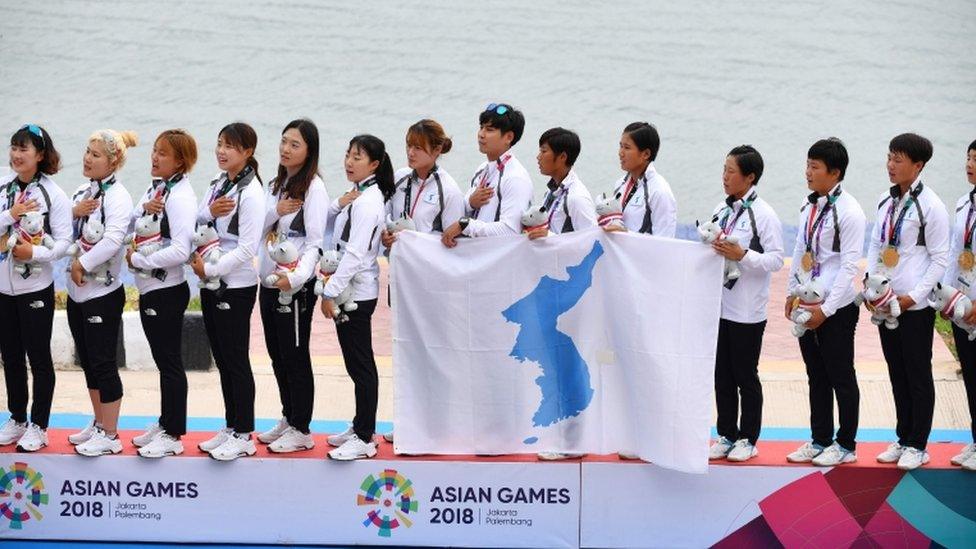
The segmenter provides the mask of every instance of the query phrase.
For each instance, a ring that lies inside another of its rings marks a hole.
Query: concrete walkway
[[[791,325],[781,316],[788,273],[785,268],[773,277],[769,315],[760,367],[764,388],[764,426],[807,428],[809,412],[806,377],[796,340],[790,333]],[[316,312],[311,346],[315,379],[315,419],[350,419],[354,409],[353,386],[345,372],[333,324]],[[895,416],[890,387],[876,327],[870,324],[867,313],[862,310],[856,336],[856,364],[861,391],[861,427],[894,428]],[[934,429],[969,429],[968,409],[962,380],[957,373],[958,366],[940,337],[936,333],[933,357],[937,396]],[[373,320],[374,347],[380,373],[380,395],[378,419],[393,420],[393,399],[391,313],[387,303],[387,267],[383,264],[381,279],[382,295]],[[256,413],[258,417],[275,418],[281,415],[277,389],[264,343],[259,314],[254,310],[250,342],[257,389]],[[123,414],[154,416],[159,410],[158,377],[154,370],[135,371],[123,370],[122,375],[126,393],[122,409]],[[217,372],[189,373],[189,412],[190,416],[219,417],[224,414]],[[90,407],[81,371],[59,370],[54,407],[55,413],[89,413]]]

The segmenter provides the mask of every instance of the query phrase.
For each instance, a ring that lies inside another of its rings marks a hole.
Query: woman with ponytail
[[[440,234],[464,215],[463,197],[455,180],[438,163],[439,157],[452,149],[452,140],[436,120],[422,119],[409,127],[406,136],[406,152],[408,167],[398,170],[395,175],[396,192],[387,205],[387,213],[393,218],[411,218],[419,232]],[[383,242],[385,247],[391,248],[396,239],[395,234],[384,231]]]
[[[463,196],[456,182],[450,174],[437,163],[441,155],[451,151],[453,143],[439,122],[431,119],[422,119],[409,127],[406,136],[406,152],[408,167],[398,169],[394,176],[396,192],[387,204],[387,216],[392,219],[407,218],[413,220],[416,231],[440,235],[445,229],[459,220],[464,214]],[[384,248],[391,250],[397,235],[384,229],[381,236]],[[393,443],[393,431],[384,434],[385,441]]]
[[[117,182],[117,172],[124,165],[128,148],[137,145],[135,133],[101,129],[90,135],[83,165],[83,173],[90,181],[80,186],[73,195],[74,232],[80,255],[71,261],[68,286],[67,315],[69,326],[85,377],[94,412],[93,421],[79,433],[68,437],[79,454],[91,457],[122,452],[122,444],[116,432],[123,390],[118,370],[116,354],[125,295],[119,275],[124,255],[124,240],[129,228],[133,201],[125,186]],[[88,225],[94,222],[100,224],[104,231],[100,240],[90,246],[85,238]],[[91,273],[106,269],[107,277],[95,279]]]
[[[265,199],[254,154],[258,138],[252,127],[244,123],[237,122],[225,126],[219,133],[215,152],[221,172],[213,180],[200,205],[197,215],[197,224],[212,224],[218,235],[221,255],[217,263],[205,263],[198,252],[192,256],[191,267],[199,278],[219,278],[220,284],[217,290],[201,289],[200,294],[205,327],[220,378],[225,407],[226,426],[210,439],[199,444],[199,448],[218,460],[227,461],[254,454],[256,450],[251,434],[254,429],[254,409],[255,387],[249,356],[250,319],[257,295],[257,273],[254,262],[260,242],[265,215]]]
[[[22,127],[11,136],[9,154],[11,173],[0,177],[0,354],[2,358],[9,418],[0,428],[0,446],[15,444],[18,451],[32,452],[48,445],[47,429],[55,384],[55,374],[51,352],[51,340],[54,311],[53,261],[61,257],[71,242],[70,200],[51,177],[60,170],[60,159],[49,134],[39,126],[31,124]],[[32,240],[18,238],[15,246],[9,246],[11,235],[19,233],[21,217],[29,212],[40,212],[44,219],[44,231],[54,239],[53,249],[33,244]],[[29,362],[33,387],[29,392],[27,368]],[[26,267],[23,274],[14,269],[22,265]],[[32,395],[33,399],[28,418],[28,404]]]
[[[373,441],[378,397],[378,375],[373,352],[371,334],[371,317],[375,309],[379,292],[379,266],[377,261],[387,204],[395,192],[393,168],[383,142],[373,135],[358,135],[351,140],[345,156],[346,178],[355,185],[358,196],[343,206],[335,220],[333,241],[343,254],[337,271],[330,277],[323,290],[321,308],[325,317],[336,319],[336,330],[347,371],[355,385],[356,413],[351,426],[343,433],[328,437],[328,444],[337,447],[328,454],[331,459],[352,460],[376,456],[376,445]],[[354,276],[356,281],[352,296],[358,307],[348,312],[338,310],[334,301],[352,281]]]

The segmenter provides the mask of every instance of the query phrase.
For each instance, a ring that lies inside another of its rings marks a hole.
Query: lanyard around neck
[[[898,215],[897,219],[895,219],[895,210],[902,198],[902,196],[893,199],[888,209],[882,229],[881,239],[883,243],[896,247],[900,244],[900,235],[902,230],[905,217],[908,211],[913,205],[917,205],[917,198],[923,189],[923,185],[920,181],[916,188],[910,191]]]
[[[721,222],[720,225],[726,235],[730,234],[741,215],[750,208],[758,196],[756,192],[752,191],[749,196],[742,200],[742,204],[736,213],[735,217],[729,221],[733,210],[734,200],[729,204],[727,198],[727,205],[725,209],[726,213]]]
[[[828,196],[827,201],[823,208],[819,210],[819,214],[817,214],[817,199],[811,200],[811,211],[804,234],[806,251],[812,251],[813,237],[815,231],[817,235],[816,241],[819,242],[827,212],[836,209],[835,203],[842,192],[842,190],[839,186],[835,191]],[[840,230],[836,226],[834,230]]]

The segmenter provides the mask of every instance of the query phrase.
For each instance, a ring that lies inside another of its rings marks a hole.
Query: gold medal
[[[961,252],[958,258],[958,264],[961,270],[966,271],[971,271],[976,265],[976,257],[972,251],[968,249]]]
[[[893,268],[897,266],[899,262],[899,254],[897,250],[894,246],[887,246],[881,253],[881,260],[884,265],[889,268]]]
[[[8,234],[0,235],[0,253],[5,253],[9,251],[8,242],[9,236]]]
[[[803,254],[801,261],[801,267],[803,271],[808,272],[812,271],[814,266],[814,260],[812,252],[808,251]]]

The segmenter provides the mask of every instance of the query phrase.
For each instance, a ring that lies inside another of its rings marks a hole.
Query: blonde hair
[[[137,146],[138,142],[137,134],[131,131],[119,131],[108,129],[102,129],[94,132],[89,138],[88,143],[99,142],[103,147],[107,156],[116,169],[121,169],[125,164],[127,148]]]

